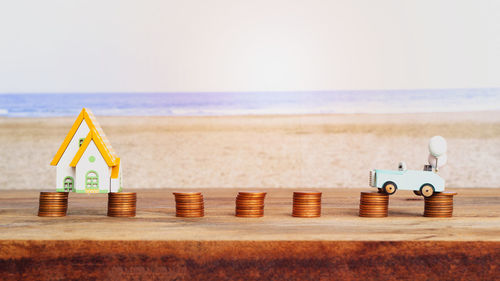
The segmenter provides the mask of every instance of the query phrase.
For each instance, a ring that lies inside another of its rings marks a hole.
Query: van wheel
[[[397,189],[397,187],[395,183],[390,181],[385,183],[384,184],[382,188],[384,193],[391,195],[395,193]]]
[[[434,187],[430,184],[425,184],[420,187],[420,192],[422,195],[423,196],[427,198],[432,196],[433,195],[435,191]]]

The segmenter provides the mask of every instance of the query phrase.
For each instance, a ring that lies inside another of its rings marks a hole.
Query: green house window
[[[74,184],[74,180],[73,177],[67,176],[69,177],[65,177],[63,184],[64,184],[64,191],[72,191],[73,189]]]
[[[98,173],[95,171],[88,171],[86,174],[86,179],[85,188],[88,189],[99,189],[99,182]]]

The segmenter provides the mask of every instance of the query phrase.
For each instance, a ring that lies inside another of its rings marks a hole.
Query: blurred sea
[[[239,92],[235,93],[227,92],[219,93],[215,92],[205,93],[124,93],[52,94],[48,93],[40,94],[0,94],[0,116],[17,117],[34,117],[73,116],[79,113],[82,107],[90,108],[97,115],[120,116],[193,116],[238,115],[287,114],[367,113],[401,113],[477,111],[500,110],[500,88],[491,89],[464,89],[408,90],[338,91],[306,92]]]

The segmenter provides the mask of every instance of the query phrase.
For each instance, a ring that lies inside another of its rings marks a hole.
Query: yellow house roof
[[[110,144],[100,125],[93,114],[89,109],[83,108],[65,138],[63,142],[59,148],[56,154],[50,164],[56,166],[64,153],[79,127],[83,120],[85,120],[90,130],[90,132],[95,131],[96,133],[96,139],[98,138],[103,146],[109,155],[110,162],[115,163],[116,154]],[[80,151],[83,146],[83,143],[79,150]]]
[[[70,164],[71,167],[76,167],[77,164],[90,143],[93,140],[99,151],[103,157],[106,162],[108,166],[113,167],[119,164],[119,159],[114,153],[108,141],[102,137],[98,131],[94,128],[92,128],[83,142]]]
[[[114,178],[115,179],[119,177],[119,172],[121,168],[120,162],[120,158],[116,158],[116,163],[117,163],[116,165],[112,167],[111,178]]]

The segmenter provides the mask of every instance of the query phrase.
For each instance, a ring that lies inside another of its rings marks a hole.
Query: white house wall
[[[111,181],[111,192],[121,192],[122,188],[122,174],[123,164],[123,160],[121,160],[120,163],[119,173],[118,178],[113,179],[112,177]]]
[[[98,173],[99,185],[99,193],[109,192],[110,186],[111,168],[107,164],[98,149],[93,140],[91,141],[77,164],[76,169],[76,175],[75,179],[77,192],[86,192],[85,188],[86,180],[86,175],[88,171],[95,171]],[[91,163],[90,159],[92,156],[96,159]]]
[[[64,191],[64,179],[69,176],[73,178],[76,182],[75,175],[75,169],[69,165],[79,148],[79,140],[86,137],[90,130],[84,118],[63,154],[58,163],[56,169],[56,185],[57,191]]]

